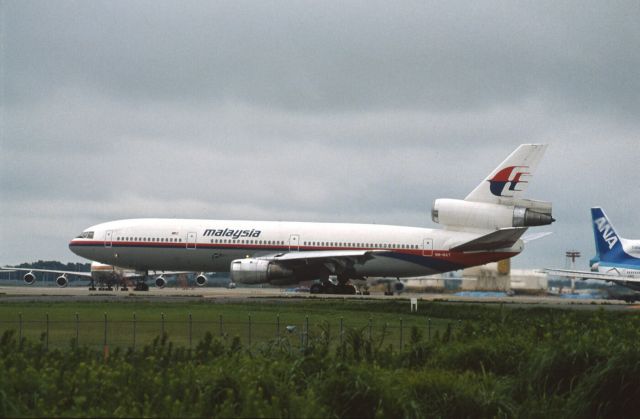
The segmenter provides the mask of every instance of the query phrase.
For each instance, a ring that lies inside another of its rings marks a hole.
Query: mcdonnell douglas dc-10
[[[233,283],[287,285],[309,280],[318,280],[311,287],[311,292],[353,294],[357,290],[348,280],[372,277],[406,277],[447,272],[513,257],[523,250],[523,235],[528,227],[546,225],[553,223],[551,203],[520,198],[547,147],[541,144],[525,144],[520,146],[463,200],[437,199],[432,208],[432,221],[444,225],[444,230],[400,226],[339,223],[169,219],[136,219],[112,221],[92,226],[70,242],[69,247],[76,254],[85,258],[147,274],[151,271],[173,270],[199,272],[229,272]],[[337,278],[336,284],[329,277]]]

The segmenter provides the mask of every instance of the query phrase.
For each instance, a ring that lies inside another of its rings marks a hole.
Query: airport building
[[[535,294],[546,293],[548,289],[548,278],[545,272],[535,270],[511,269],[509,261],[507,260],[475,267],[456,272],[439,275],[409,278],[405,280],[406,288],[414,291],[435,292],[468,291],[492,291],[513,292],[517,294]]]

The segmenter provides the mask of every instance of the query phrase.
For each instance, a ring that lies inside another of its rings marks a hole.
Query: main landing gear
[[[350,295],[356,295],[356,289],[354,285],[347,283],[349,279],[348,277],[344,277],[339,275],[338,278],[338,284],[335,284],[328,279],[324,279],[319,282],[315,282],[310,288],[310,294],[327,294]]]
[[[149,287],[144,280],[137,280],[134,289],[133,287],[134,291],[148,291],[149,289]]]
[[[145,271],[143,275],[139,276],[136,277],[136,283],[134,288],[132,289],[135,291],[148,291],[149,287],[146,281],[148,277],[149,276],[148,271]]]

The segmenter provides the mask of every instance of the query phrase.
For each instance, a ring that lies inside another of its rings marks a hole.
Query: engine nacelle
[[[439,199],[434,202],[432,210],[432,220],[437,223],[448,226],[466,227],[489,230],[512,227],[526,227],[547,225],[555,221],[551,214],[551,203],[526,200],[516,200],[513,205],[508,205],[449,199]]]
[[[67,277],[63,274],[56,278],[56,282],[57,286],[63,288],[67,286],[69,282]]]
[[[23,277],[23,279],[26,284],[31,285],[35,282],[36,278],[35,274],[32,272],[27,272]]]
[[[155,285],[156,287],[161,289],[165,287],[167,284],[167,280],[161,275],[155,279]]]
[[[196,284],[201,287],[207,284],[208,279],[205,275],[201,273],[195,279]]]
[[[274,262],[268,260],[249,258],[244,259],[238,259],[231,262],[230,273],[230,278],[233,283],[255,284],[272,282],[277,283],[288,278],[293,278],[293,271]]]

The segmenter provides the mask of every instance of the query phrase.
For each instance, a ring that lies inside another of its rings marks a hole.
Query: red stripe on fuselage
[[[402,249],[347,247],[292,246],[284,245],[215,243],[196,243],[194,248],[193,243],[189,243],[189,250],[198,249],[244,249],[254,251],[280,251],[312,251],[353,250],[378,251],[417,256],[445,261],[467,267],[480,265],[516,256],[518,252],[475,252],[471,253],[457,252],[452,252],[448,250],[433,250],[430,255],[425,255],[422,249]],[[187,243],[165,242],[144,242],[122,241],[112,241],[109,247],[113,248],[122,247],[141,247],[187,249]],[[105,247],[105,241],[95,241],[84,240],[80,241],[72,241],[69,246]]]

